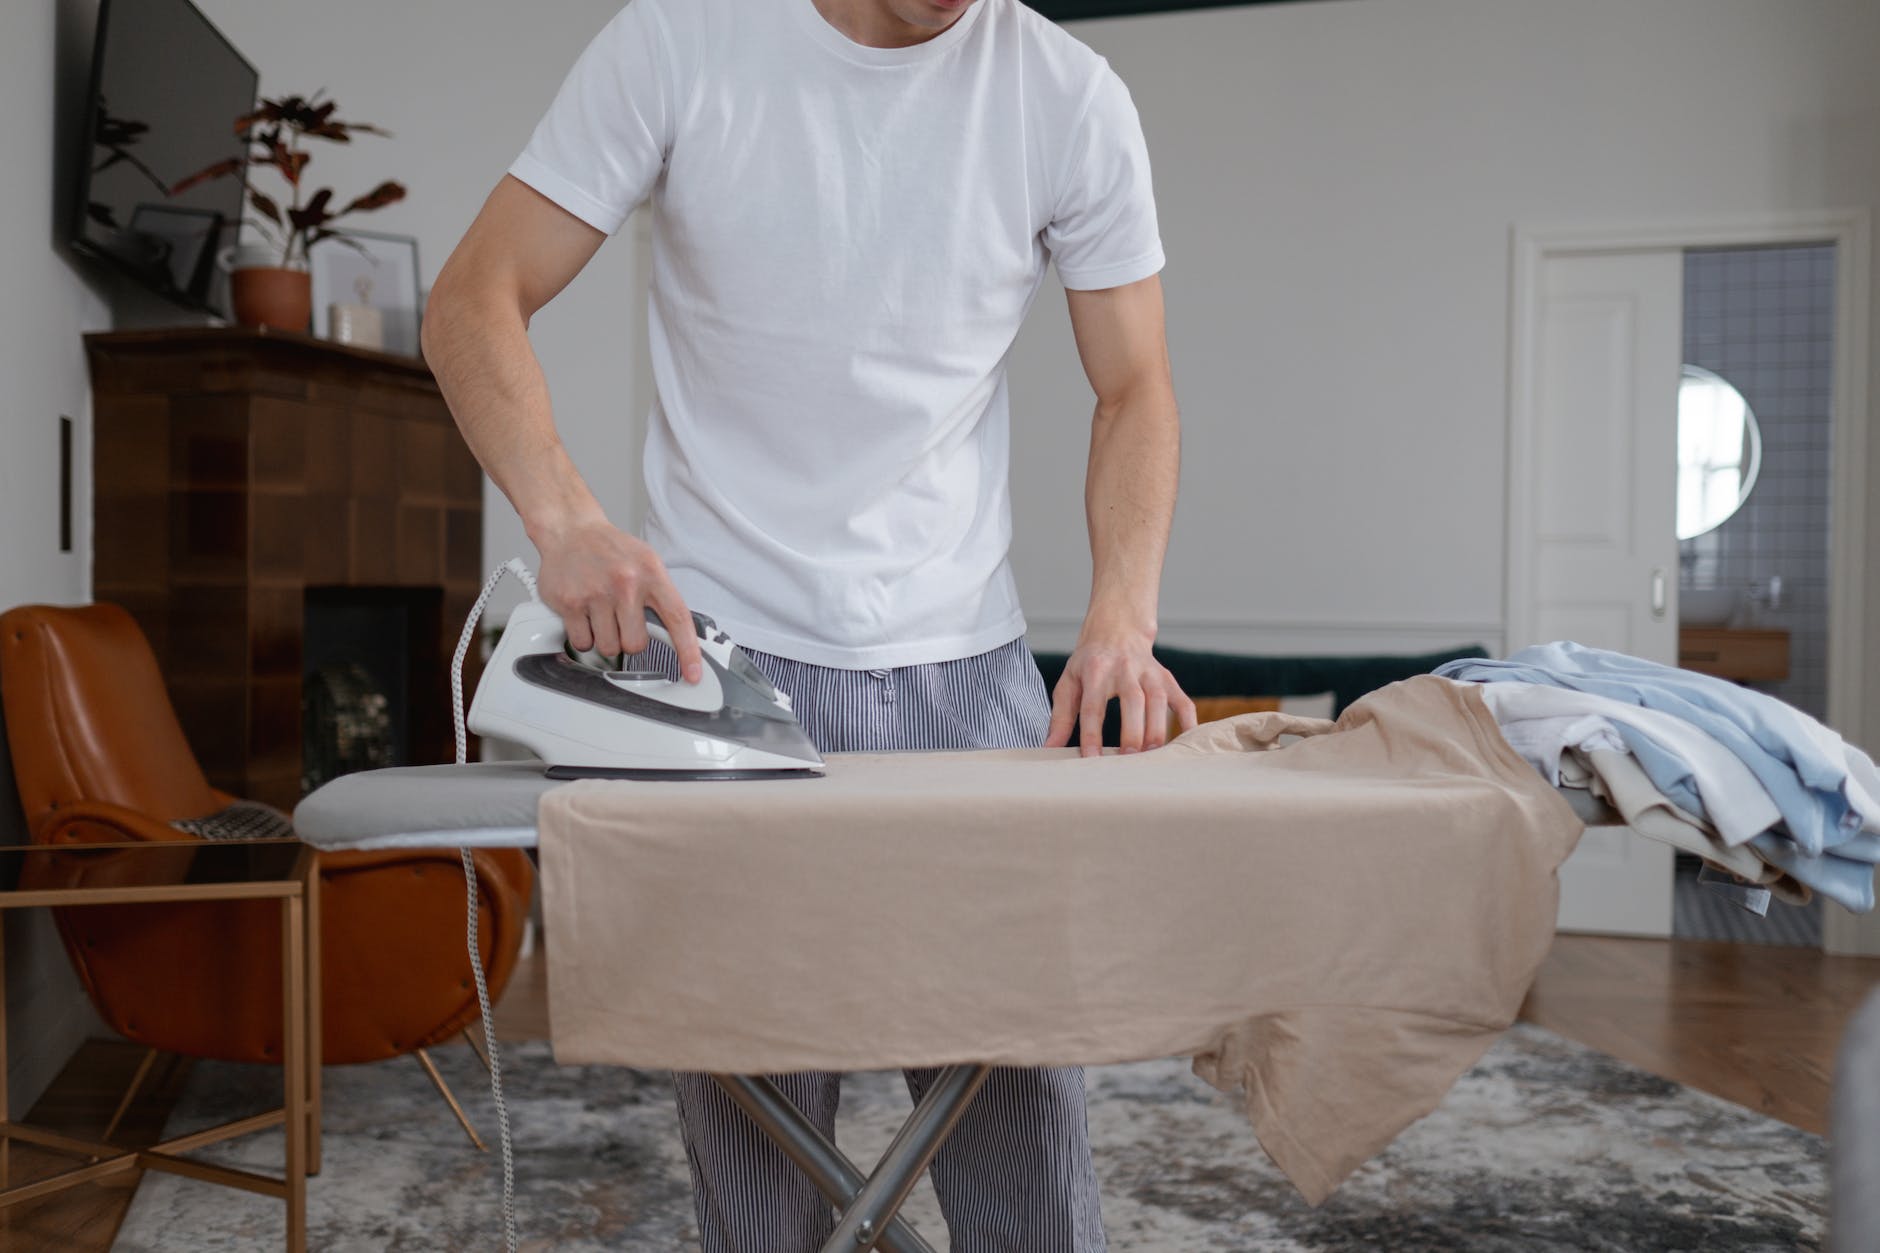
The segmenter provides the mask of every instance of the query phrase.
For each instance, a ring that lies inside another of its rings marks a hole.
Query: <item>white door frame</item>
[[[1508,641],[1526,640],[1533,615],[1533,582],[1528,541],[1534,523],[1530,499],[1518,486],[1530,482],[1535,443],[1535,405],[1532,393],[1540,310],[1539,276],[1544,258],[1557,255],[1832,242],[1836,248],[1833,378],[1832,383],[1828,721],[1852,741],[1866,743],[1864,637],[1867,571],[1864,476],[1867,466],[1871,216],[1866,208],[1589,226],[1518,225],[1513,229],[1504,566],[1504,616]],[[1880,952],[1880,935],[1845,910],[1829,909],[1824,916],[1826,945],[1830,950]]]

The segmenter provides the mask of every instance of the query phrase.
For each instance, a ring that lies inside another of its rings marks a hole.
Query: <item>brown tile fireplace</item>
[[[372,679],[389,706],[378,725],[407,762],[448,761],[451,736],[446,666],[481,579],[481,476],[423,362],[287,334],[231,327],[91,334],[86,340],[94,388],[95,596],[128,608],[151,640],[189,739],[214,785],[286,808],[297,802],[308,761],[303,745],[304,688],[310,675],[326,690],[333,675]]]

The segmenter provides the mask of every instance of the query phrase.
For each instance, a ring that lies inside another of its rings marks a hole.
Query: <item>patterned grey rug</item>
[[[1483,1251],[1791,1250],[1819,1248],[1827,1193],[1821,1139],[1636,1069],[1526,1024],[1509,1032],[1431,1116],[1414,1126],[1316,1211],[1305,1206],[1266,1159],[1236,1108],[1173,1060],[1091,1071],[1090,1119],[1113,1251]],[[687,1177],[668,1080],[663,1074],[553,1066],[545,1044],[512,1048],[505,1083],[517,1133],[519,1208],[527,1250],[696,1249]],[[326,1165],[310,1185],[311,1247],[326,1253],[499,1248],[496,1156],[472,1152],[413,1061],[327,1071]],[[121,1253],[225,1253],[279,1247],[279,1204],[169,1176],[146,1175],[115,1246]],[[276,1100],[278,1071],[199,1063],[169,1128],[171,1135],[250,1111]],[[851,1156],[872,1162],[906,1112],[899,1075],[872,1074],[845,1083],[840,1139]],[[461,1046],[439,1052],[438,1063],[493,1141],[496,1121],[479,1063]],[[219,1160],[277,1170],[280,1139],[265,1134],[217,1148]],[[943,1226],[924,1183],[905,1211],[936,1248],[945,1248]]]

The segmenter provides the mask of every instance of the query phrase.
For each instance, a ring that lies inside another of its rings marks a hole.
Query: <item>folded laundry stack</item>
[[[1557,786],[1586,786],[1621,813],[1635,832],[1696,854],[1737,882],[1766,887],[1782,900],[1807,901],[1812,890],[1859,913],[1874,908],[1876,863],[1880,863],[1880,773],[1871,757],[1810,716],[1766,694],[1713,677],[1567,641],[1523,649],[1505,660],[1457,660],[1436,669],[1438,676],[1477,683],[1510,745]]]

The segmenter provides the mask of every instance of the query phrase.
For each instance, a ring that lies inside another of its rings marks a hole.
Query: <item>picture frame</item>
[[[226,225],[223,215],[217,210],[150,203],[136,205],[117,254],[118,259],[137,268],[162,291],[196,301],[204,300],[213,255]]]
[[[415,237],[349,229],[342,232],[346,239],[325,239],[311,248],[308,255],[311,283],[313,334],[323,339],[332,337],[332,304],[366,304],[378,310],[383,318],[383,352],[417,358],[421,355],[419,333],[422,312],[418,244]],[[357,249],[345,241],[357,242]]]

